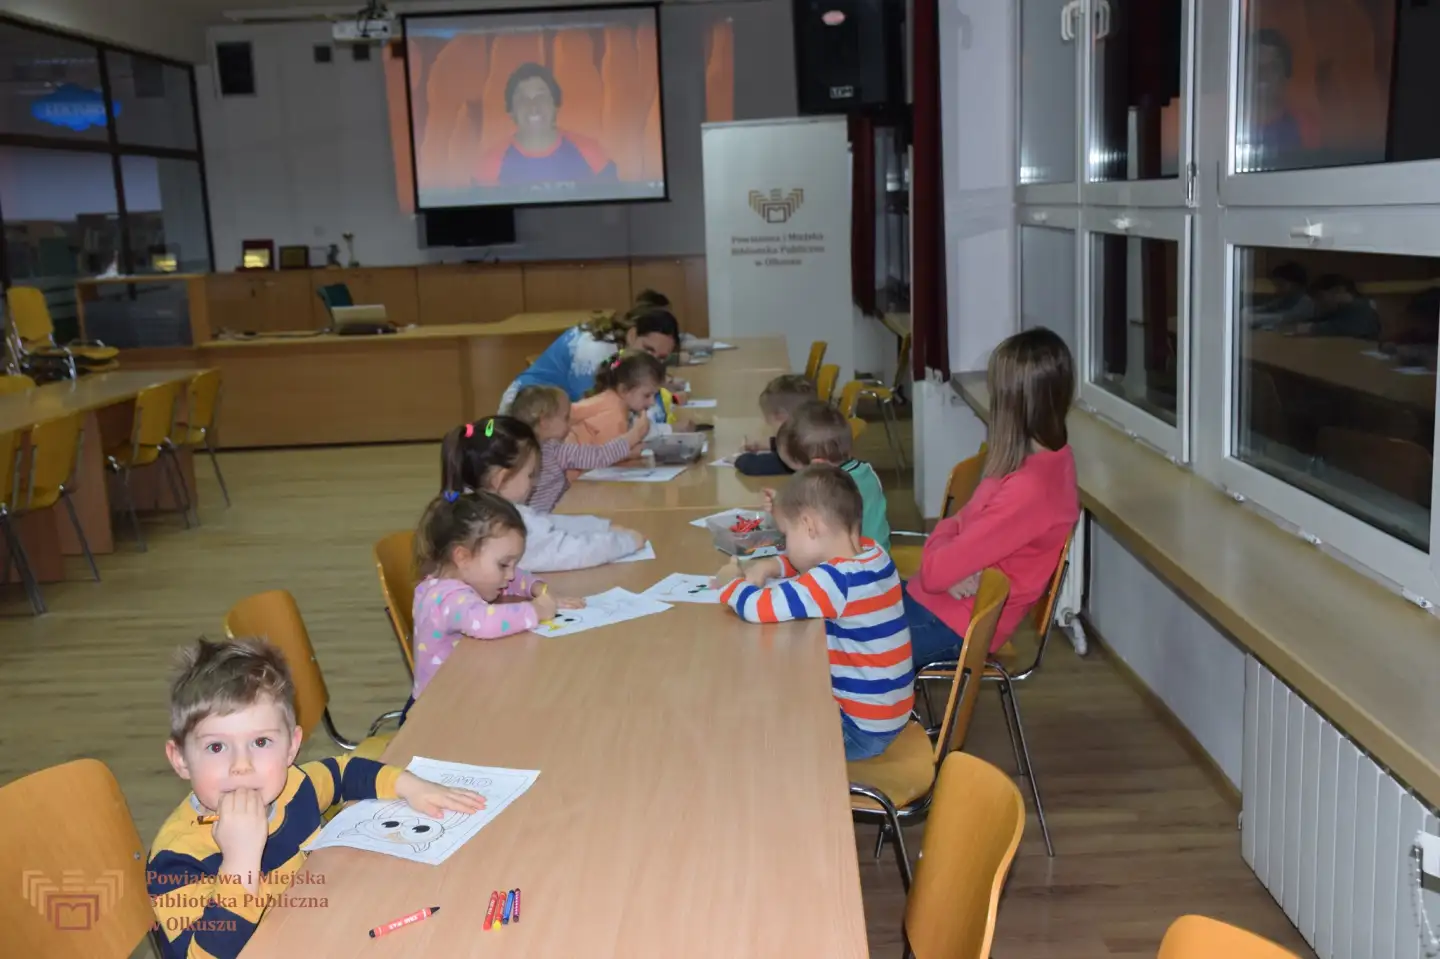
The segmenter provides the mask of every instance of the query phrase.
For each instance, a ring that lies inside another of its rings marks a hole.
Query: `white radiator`
[[[1088,573],[1087,514],[1082,510],[1074,532],[1068,557],[1069,567],[1062,582],[1054,610],[1054,623],[1063,629],[1078,654],[1084,657],[1088,650],[1088,641],[1078,614],[1082,612]]]
[[[1438,832],[1435,814],[1298,695],[1251,656],[1247,657],[1243,768],[1242,855],[1321,959],[1416,959],[1431,954],[1423,948],[1416,896],[1417,869],[1413,848],[1417,831]],[[1440,920],[1440,894],[1421,893],[1433,920]]]

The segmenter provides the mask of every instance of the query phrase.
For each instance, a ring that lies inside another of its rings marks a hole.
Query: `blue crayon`
[[[513,889],[506,894],[506,896],[503,910],[502,923],[507,924],[510,922],[515,901],[515,893]]]

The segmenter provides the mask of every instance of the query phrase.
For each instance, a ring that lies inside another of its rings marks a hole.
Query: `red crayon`
[[[490,931],[499,907],[500,895],[498,891],[492,891],[488,907],[486,912],[482,929],[485,931]]]
[[[439,911],[439,905],[422,909],[381,926],[373,928],[369,932],[370,938],[377,938],[416,922],[420,922]]]
[[[520,919],[521,903],[521,891],[519,887],[514,888],[514,902],[511,920],[514,923],[518,923]]]

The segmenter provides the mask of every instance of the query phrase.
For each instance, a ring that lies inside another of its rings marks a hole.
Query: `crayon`
[[[512,917],[512,922],[518,923],[520,919],[521,901],[521,891],[518,886],[513,890],[514,898],[514,905]]]
[[[500,895],[498,891],[492,891],[482,928],[485,931],[490,931],[495,920],[499,905]]]
[[[203,815],[198,817],[197,822],[200,825],[208,825],[213,824],[218,821],[218,815],[212,815]]]
[[[408,925],[422,921],[439,911],[440,906],[433,906],[415,912],[380,926],[374,928],[369,931],[369,938],[377,938],[404,927]]]
[[[508,924],[511,920],[514,903],[514,891],[512,890],[506,894],[505,903],[501,920],[502,924]]]

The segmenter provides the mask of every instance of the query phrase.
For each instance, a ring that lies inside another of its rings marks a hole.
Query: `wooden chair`
[[[0,396],[12,395],[33,389],[37,384],[31,377],[21,374],[10,374],[8,375],[0,375]]]
[[[62,368],[72,380],[81,372],[98,372],[118,368],[118,349],[101,344],[60,346],[55,343],[53,322],[42,291],[34,287],[12,286],[5,292],[10,315],[10,347],[17,362],[26,370],[43,365]]]
[[[907,464],[899,429],[898,416],[895,409],[897,400],[901,395],[901,386],[909,361],[911,346],[911,336],[907,333],[902,337],[898,357],[896,377],[892,385],[887,386],[875,379],[858,379],[847,384],[842,391],[842,410],[846,391],[854,390],[853,410],[846,415],[855,415],[860,399],[865,398],[874,401],[879,409],[889,444],[895,454],[898,469],[905,469]]]
[[[181,383],[169,383],[145,389],[137,395],[134,405],[134,416],[130,439],[105,451],[107,469],[120,475],[125,509],[129,512],[133,529],[142,552],[147,548],[130,484],[132,474],[136,468],[159,463],[159,468],[165,472],[166,450],[174,429],[177,402]],[[188,497],[175,484],[176,477],[164,472],[177,501],[183,507],[187,529],[189,525]],[[179,476],[180,487],[184,485],[183,476]],[[176,475],[180,472],[176,461]]]
[[[7,549],[2,582],[8,582],[11,563],[15,565],[34,614],[39,615],[46,611],[36,578],[14,520],[18,497],[18,472],[22,435],[22,430],[0,432],[0,532],[4,535]]]
[[[1227,959],[1296,959],[1296,955],[1268,940],[1240,928],[1199,915],[1187,915],[1179,918],[1169,927],[1158,951],[1157,959],[1211,959],[1218,956]]]
[[[987,569],[982,575],[975,603],[975,613],[961,645],[960,667],[950,672],[950,691],[941,725],[942,734],[932,743],[922,722],[913,718],[880,756],[847,763],[853,818],[858,822],[878,823],[881,827],[877,848],[877,857],[887,836],[893,838],[898,865],[905,888],[910,889],[912,876],[901,830],[904,824],[923,821],[930,807],[934,783],[944,757],[963,745],[975,708],[985,656],[1010,589],[1008,580],[999,570]]]
[[[852,437],[852,443],[858,440],[868,427],[868,424],[863,420],[857,417],[850,417],[848,420]]]
[[[817,379],[828,347],[827,341],[816,340],[812,343],[805,368],[805,377],[814,383]]]
[[[826,403],[831,402],[839,372],[839,366],[832,364],[826,364],[820,368],[816,380],[816,395],[819,400]]]
[[[1006,774],[994,766],[968,754],[956,752],[945,757],[937,777],[933,803],[904,916],[905,954],[922,959],[988,959],[992,943],[1001,892],[1017,851],[1025,823],[1024,799]],[[1231,955],[1217,951],[1214,956]]]
[[[390,534],[377,541],[373,549],[388,618],[408,669],[413,678],[414,666],[412,645],[413,631],[413,599],[418,580],[414,572],[414,532],[407,530]]]
[[[857,380],[846,384],[842,389],[836,405],[839,410],[847,419],[857,417],[859,394],[864,384]]]
[[[232,638],[246,636],[262,637],[282,651],[292,674],[296,696],[296,719],[305,739],[309,739],[316,727],[323,724],[327,734],[341,748],[369,758],[378,756],[393,735],[376,736],[384,722],[400,719],[401,710],[384,713],[371,724],[366,739],[358,743],[339,734],[328,709],[329,694],[303,619],[292,594],[284,590],[272,590],[243,599],[230,609],[225,621],[226,633]]]
[[[77,413],[38,424],[30,430],[30,473],[21,512],[28,513],[51,508],[63,502],[95,581],[101,581],[98,567],[73,502],[74,480],[83,438],[83,413]]]
[[[0,876],[8,890],[0,899],[0,920],[5,930],[5,955],[62,959],[127,959],[148,934],[158,955],[163,955],[163,934],[155,929],[145,872],[147,850],[140,838],[121,789],[108,767],[95,759],[80,759],[30,774],[0,788],[0,864]]]
[[[941,519],[950,517],[968,502],[983,477],[986,450],[984,446],[973,456],[956,464],[952,469],[946,486],[945,497],[942,504]],[[902,544],[892,543],[891,556],[902,578],[908,580],[918,574],[923,552],[923,542],[927,534],[917,532],[893,531],[892,538],[919,538],[922,542],[918,544]]]
[[[228,508],[231,501],[218,461],[215,443],[215,424],[222,381],[220,369],[209,369],[197,374],[188,384],[184,421],[178,423],[177,434],[169,444],[172,449],[188,448],[197,451],[202,448],[208,453],[217,480]],[[198,506],[195,514],[198,522]]]

